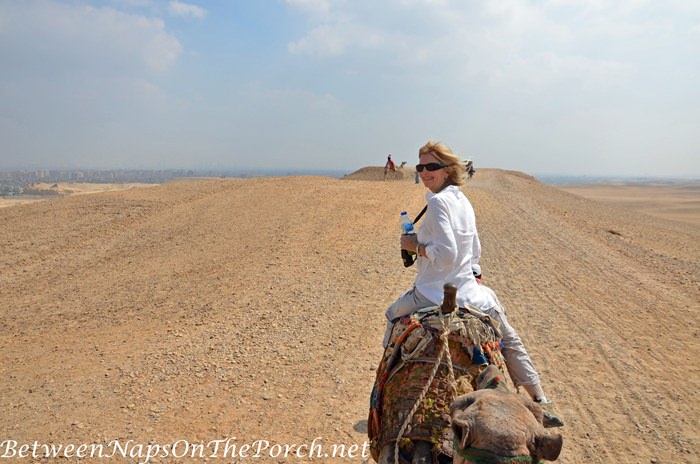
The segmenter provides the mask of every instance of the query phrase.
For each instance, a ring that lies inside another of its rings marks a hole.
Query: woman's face
[[[445,168],[442,168],[435,171],[429,171],[425,168],[419,175],[424,185],[433,193],[437,193],[443,185],[448,176],[447,172]],[[436,157],[431,154],[433,153],[427,153],[429,154],[420,155],[419,159],[421,164],[425,165],[431,163],[439,163]]]

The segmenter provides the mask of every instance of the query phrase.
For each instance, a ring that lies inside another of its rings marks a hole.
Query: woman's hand
[[[416,235],[414,234],[412,235],[401,235],[401,248],[411,252],[417,253],[418,240]]]

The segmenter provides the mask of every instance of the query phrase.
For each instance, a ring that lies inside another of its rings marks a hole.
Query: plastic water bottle
[[[415,234],[415,230],[412,218],[405,211],[401,213],[401,226],[402,234],[407,235]]]
[[[403,235],[415,235],[415,230],[413,221],[409,215],[405,211],[401,213],[401,230]],[[408,267],[414,264],[415,258],[415,253],[404,249],[401,249],[401,254],[404,266]]]

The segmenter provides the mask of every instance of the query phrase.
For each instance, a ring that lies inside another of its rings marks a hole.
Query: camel
[[[487,366],[477,379],[477,390],[457,398],[450,407],[450,413],[455,451],[454,464],[468,464],[486,462],[539,462],[543,459],[553,461],[557,459],[561,450],[563,440],[561,434],[546,434],[543,424],[543,413],[539,405],[528,398],[509,391],[502,373],[494,366]]]
[[[407,163],[406,161],[402,161],[400,165],[398,167],[392,162],[388,161],[385,166],[384,169],[384,176],[383,178],[385,181],[390,173],[393,177],[395,177],[398,170],[403,170]]]
[[[541,459],[556,459],[561,448],[561,439],[543,433],[542,410],[536,405],[511,392],[474,391],[491,386],[494,376],[505,381],[506,365],[499,346],[500,334],[494,321],[474,308],[456,308],[456,286],[447,283],[442,306],[422,309],[398,321],[379,366],[371,399],[368,432],[372,457],[379,464],[409,463],[422,464],[453,462],[463,464],[482,461],[465,459],[471,451],[512,456],[513,449],[524,453],[522,446],[505,450],[491,445],[499,443],[493,426],[479,416],[478,409],[484,403],[497,410],[502,406],[515,407],[518,414],[501,419],[501,436],[517,435],[521,430],[528,430],[536,443],[528,448],[528,453]]]

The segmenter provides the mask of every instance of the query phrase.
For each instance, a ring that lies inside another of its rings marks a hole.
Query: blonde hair
[[[448,175],[448,182],[453,185],[460,186],[465,185],[466,170],[464,162],[459,156],[455,155],[449,147],[440,142],[428,141],[424,146],[419,149],[419,159],[421,155],[431,154],[441,163],[447,165],[446,171]]]

